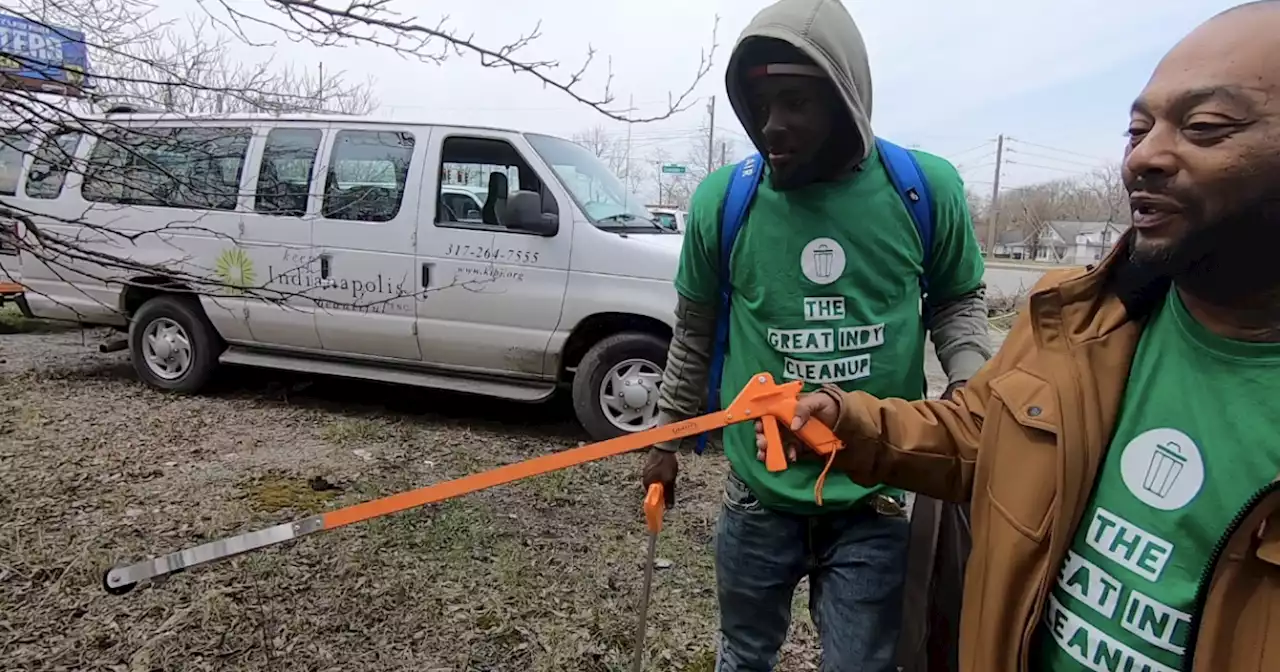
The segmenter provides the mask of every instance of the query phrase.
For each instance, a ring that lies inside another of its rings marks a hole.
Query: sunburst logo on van
[[[256,276],[251,259],[244,250],[238,247],[233,247],[222,251],[216,259],[214,271],[216,279],[225,286],[228,292],[234,294],[244,294],[247,288],[254,285]]]

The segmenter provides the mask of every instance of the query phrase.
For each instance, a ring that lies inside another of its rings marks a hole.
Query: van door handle
[[[422,275],[422,287],[425,289],[430,287],[430,271],[432,264],[430,263],[423,263],[421,267]]]
[[[331,255],[325,253],[319,255],[320,267],[320,278],[319,287],[326,288],[337,286],[337,280],[330,278],[331,268]]]

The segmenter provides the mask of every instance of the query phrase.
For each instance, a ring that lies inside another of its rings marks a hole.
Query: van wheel
[[[667,354],[668,344],[655,336],[636,332],[624,332],[603,339],[594,345],[583,358],[574,377],[572,392],[576,416],[587,431],[596,440],[603,440],[651,428],[657,425],[658,407],[658,391]]]
[[[133,315],[129,329],[129,340],[133,366],[142,381],[153,388],[182,393],[194,393],[206,384],[217,366],[222,344],[217,333],[194,301],[170,295],[162,295],[146,301]]]

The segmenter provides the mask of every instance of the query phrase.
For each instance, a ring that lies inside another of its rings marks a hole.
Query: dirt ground
[[[272,372],[225,370],[209,393],[187,398],[151,392],[136,381],[126,353],[98,354],[99,334],[71,332],[0,334],[0,668],[7,670],[238,670],[599,671],[628,669],[645,551],[638,456],[617,457],[328,533],[180,574],[161,584],[113,598],[101,588],[103,572],[115,563],[128,562],[576,445],[585,439],[564,402],[532,407],[333,379],[310,379]],[[725,464],[719,455],[683,459],[678,504],[659,541],[646,669],[699,672],[713,669],[716,617],[711,544]],[[817,670],[816,641],[803,589],[796,595],[796,618],[779,668],[786,671]]]

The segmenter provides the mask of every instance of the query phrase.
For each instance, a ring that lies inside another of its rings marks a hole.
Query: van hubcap
[[[145,362],[152,373],[165,380],[173,380],[181,377],[189,370],[192,360],[192,349],[190,337],[181,326],[169,318],[157,318],[149,323],[145,329],[142,338],[142,349]]]
[[[600,394],[601,409],[614,426],[626,432],[642,431],[656,426],[658,411],[658,390],[661,380],[662,372],[655,363],[641,359],[628,359],[614,366],[606,375],[601,385]]]

